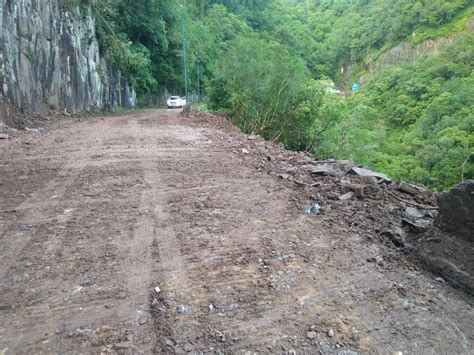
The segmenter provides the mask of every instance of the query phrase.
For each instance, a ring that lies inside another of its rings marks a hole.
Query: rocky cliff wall
[[[408,64],[414,61],[422,55],[437,53],[443,46],[451,44],[459,37],[459,33],[456,33],[448,37],[442,37],[435,39],[429,39],[415,46],[407,42],[402,42],[379,56],[377,60],[373,60],[370,55],[366,58],[364,68],[369,72],[380,70],[389,65],[399,65]],[[347,62],[340,70],[345,73],[347,78],[350,76],[353,66],[351,62]],[[471,15],[466,24],[466,31],[470,32],[474,32],[474,15]],[[364,75],[357,79],[357,83],[364,84],[367,80],[367,76]],[[347,80],[340,85],[346,84]]]
[[[383,68],[384,66],[391,65],[400,65],[410,63],[422,55],[427,54],[437,53],[441,46],[452,44],[453,42],[459,35],[456,34],[446,38],[440,38],[435,40],[429,39],[415,46],[407,42],[403,42],[381,55],[375,62],[371,63],[370,69],[371,71]]]
[[[100,57],[98,44],[95,37],[95,22],[91,7],[85,6],[66,9],[63,0],[0,0],[0,126],[17,112],[46,114],[48,110],[64,110],[70,113],[96,110],[118,106],[131,107],[135,105],[135,93],[117,71],[107,67]]]

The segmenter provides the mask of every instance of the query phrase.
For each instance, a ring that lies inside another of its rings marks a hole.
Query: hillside
[[[260,134],[268,139],[279,140],[289,149],[309,151],[319,158],[350,159],[388,173],[392,177],[420,183],[437,190],[449,188],[461,180],[473,178],[473,97],[472,93],[473,23],[473,6],[468,0],[430,1],[387,0],[321,1],[278,0],[264,1],[221,0],[176,2],[147,0],[131,5],[129,1],[82,0],[50,1],[48,10],[39,13],[37,7],[27,7],[28,0],[5,4],[2,19],[4,55],[2,101],[2,116],[11,111],[48,113],[49,109],[76,112],[135,105],[135,96],[139,106],[160,105],[168,94],[189,95],[191,101],[206,102],[201,108],[225,112],[244,132]],[[32,18],[48,21],[49,16],[66,28],[66,37],[54,37],[55,49],[60,40],[64,47],[59,53],[43,51],[50,40],[48,33],[57,29],[45,27],[37,33]],[[341,98],[321,89],[332,80],[343,91],[348,92],[355,81],[362,85],[359,93]],[[18,34],[9,22],[15,18],[23,23]],[[26,39],[25,46],[15,49],[17,37]],[[38,12],[35,16],[22,18],[27,11]],[[44,55],[34,58],[42,49]],[[47,66],[54,59],[55,66]]]

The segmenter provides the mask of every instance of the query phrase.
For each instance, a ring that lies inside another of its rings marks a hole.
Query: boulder
[[[423,209],[421,209],[414,207],[408,207],[405,209],[405,213],[409,216],[416,219],[422,218],[427,215],[427,211]]]
[[[391,181],[387,175],[385,174],[373,171],[372,170],[360,167],[352,167],[351,171],[355,174],[362,177],[373,177],[377,178],[380,182],[389,182]]]
[[[341,177],[345,175],[345,172],[337,166],[333,164],[328,164],[324,163],[314,167],[311,172],[314,176],[332,176]]]
[[[387,239],[393,243],[396,247],[403,248],[405,245],[406,241],[406,237],[405,233],[403,229],[398,227],[393,227],[382,232],[381,235],[382,237]]]
[[[427,192],[428,191],[424,188],[420,186],[415,185],[403,182],[402,182],[398,184],[397,189],[402,192],[410,194],[415,196],[421,194],[426,194]]]
[[[451,191],[440,193],[438,197],[439,214],[436,220],[436,226],[440,229],[447,232],[455,234],[458,237],[466,240],[467,241],[474,242],[474,180],[467,180],[454,187]]]
[[[450,191],[441,193],[438,197],[439,213],[432,228],[419,239],[417,246],[417,252],[422,262],[430,269],[447,281],[473,295],[474,295],[474,186],[474,179],[459,184]]]
[[[353,167],[353,163],[351,161],[343,160],[340,161],[336,160],[332,160],[330,161],[320,162],[320,164],[313,166],[310,172],[315,176],[327,176],[342,177],[346,175],[349,170]]]

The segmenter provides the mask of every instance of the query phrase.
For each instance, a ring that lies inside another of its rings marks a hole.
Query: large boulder
[[[442,230],[454,234],[460,238],[470,241],[474,241],[474,180],[468,180],[461,183],[448,192],[441,193],[438,197],[439,214],[435,224]]]
[[[462,288],[470,294],[474,294],[474,180],[468,180],[454,187],[451,191],[442,193],[438,195],[439,213],[435,222],[435,226],[420,239],[418,245],[418,254],[425,265],[451,283]]]

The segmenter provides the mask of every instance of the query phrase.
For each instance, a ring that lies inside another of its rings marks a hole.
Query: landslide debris
[[[368,239],[389,245],[407,255],[416,263],[418,259],[431,271],[441,275],[456,286],[460,286],[470,293],[474,291],[472,277],[473,272],[474,204],[473,181],[467,181],[455,187],[452,191],[437,194],[421,186],[399,181],[393,181],[386,175],[355,164],[351,161],[330,160],[320,161],[316,160],[306,152],[296,152],[285,150],[282,144],[266,141],[262,137],[253,135],[249,136],[240,132],[223,115],[199,112],[194,115],[202,125],[219,128],[226,131],[237,141],[239,146],[236,152],[245,155],[247,160],[256,170],[265,171],[276,176],[287,184],[291,184],[304,191],[307,197],[306,201],[294,201],[301,211],[308,211],[311,206],[320,205],[320,211],[315,218],[320,218],[329,223],[345,220],[350,228],[356,232],[364,233]]]

